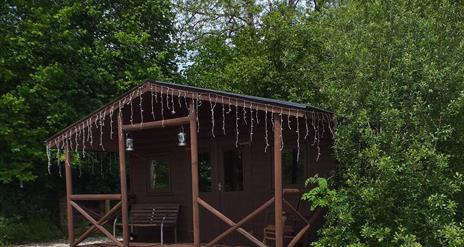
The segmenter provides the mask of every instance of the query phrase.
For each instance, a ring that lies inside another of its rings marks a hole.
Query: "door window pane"
[[[244,189],[243,180],[243,168],[242,159],[239,151],[235,149],[233,150],[228,150],[224,151],[223,159],[224,169],[224,191],[228,192],[235,191],[241,191]]]
[[[203,152],[198,154],[198,158],[199,166],[198,164],[199,174],[199,191],[202,192],[211,192],[211,188],[212,180],[211,182],[212,174],[212,167],[210,158],[210,154],[207,152]]]
[[[282,158],[283,180],[283,184],[288,185],[303,184],[304,176],[304,167],[303,167],[301,154],[298,162],[297,160],[298,150],[295,148],[285,148],[282,152]]]
[[[169,173],[169,167],[167,162],[162,160],[152,160],[150,167],[150,185],[151,189],[156,190],[164,190],[168,189],[170,184]]]

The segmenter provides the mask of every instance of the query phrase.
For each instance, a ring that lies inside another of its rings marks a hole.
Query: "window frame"
[[[146,167],[146,192],[150,194],[172,194],[172,165],[173,161],[166,156],[161,156],[159,157],[150,157],[148,160],[148,164]],[[152,180],[152,175],[151,171],[152,165],[154,161],[162,161],[166,162],[168,167],[167,172],[168,170],[168,185],[166,188],[162,188],[156,189],[157,188],[152,188],[151,184]]]

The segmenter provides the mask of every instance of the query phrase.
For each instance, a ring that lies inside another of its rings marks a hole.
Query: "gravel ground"
[[[68,247],[67,240],[59,240],[57,241],[45,243],[35,243],[18,245],[14,245],[11,247]],[[91,237],[81,243],[82,244],[94,244],[99,243],[108,242],[108,239],[106,238],[93,238]]]

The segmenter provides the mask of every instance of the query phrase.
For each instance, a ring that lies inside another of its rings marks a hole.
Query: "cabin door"
[[[247,187],[247,177],[248,179],[246,162],[249,158],[248,145],[240,145],[237,149],[235,146],[235,142],[231,143],[230,139],[218,143],[217,148],[218,180],[217,189],[219,193],[220,206],[219,210],[227,217],[235,222],[237,222],[248,213],[249,209],[248,210],[249,201],[253,198],[246,198],[249,190]],[[237,240],[244,239],[241,235],[235,232],[223,241],[225,243],[237,243]],[[221,227],[223,231],[230,227],[222,222]]]
[[[216,164],[217,157],[216,146],[213,140],[199,147],[198,153],[199,195],[202,199],[215,208],[219,209],[220,207],[219,191],[217,186],[218,182],[218,169]],[[209,242],[222,232],[220,228],[222,222],[207,210],[200,206],[200,226],[203,226],[200,231],[201,237],[201,242]]]

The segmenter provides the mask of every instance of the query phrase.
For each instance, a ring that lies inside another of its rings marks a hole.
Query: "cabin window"
[[[150,166],[150,188],[155,191],[164,191],[168,190],[170,186],[170,182],[169,167],[168,162],[167,162],[163,160],[152,160]]]
[[[199,174],[199,191],[202,192],[211,192],[212,178],[212,166],[210,156],[211,155],[207,152],[201,152],[198,154],[198,158],[199,166],[198,164]]]
[[[243,178],[243,167],[241,154],[238,150],[234,149],[232,150],[228,150],[224,151],[223,157],[224,171],[224,191],[228,192],[237,191],[243,191],[244,187]]]
[[[304,168],[302,160],[302,153],[300,149],[300,155],[299,160],[297,160],[298,152],[298,148],[285,148],[282,152],[282,158],[283,180],[283,185],[302,185],[304,178]]]

